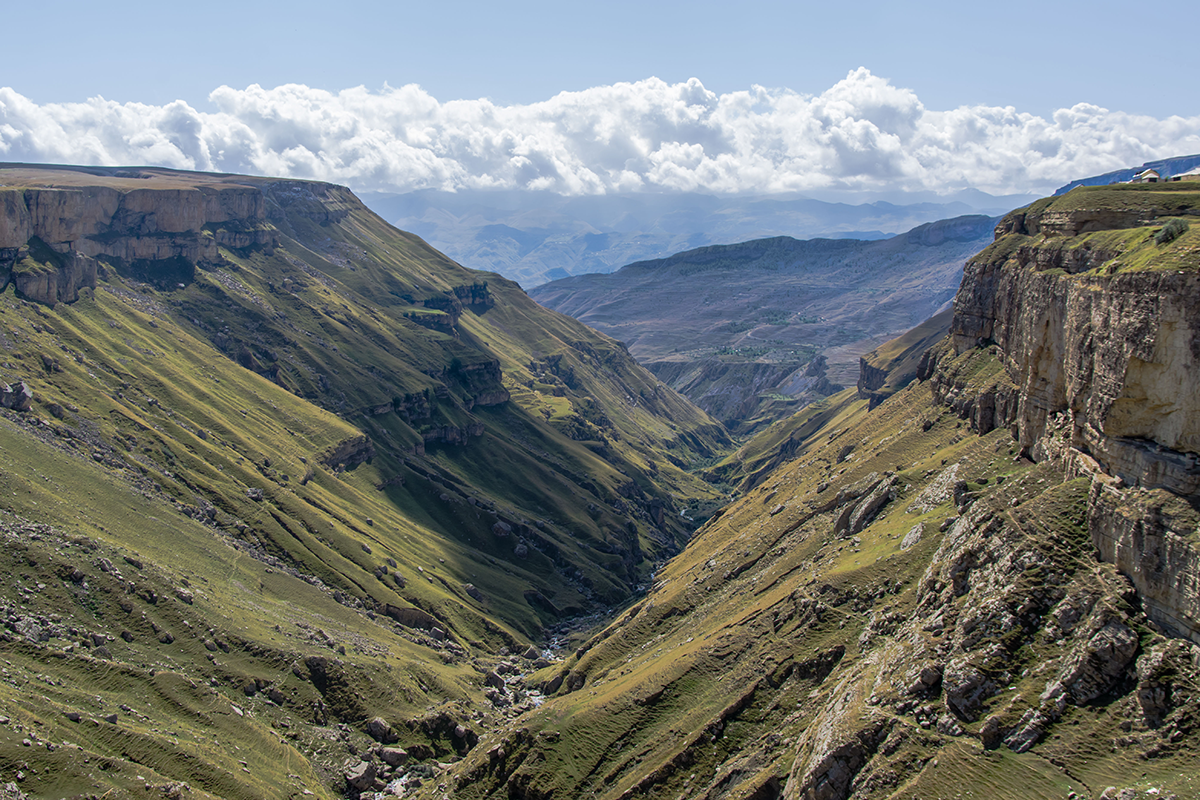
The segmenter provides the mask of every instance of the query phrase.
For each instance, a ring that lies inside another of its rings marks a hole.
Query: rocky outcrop
[[[488,285],[487,281],[457,286],[452,290],[454,295],[464,307],[469,308],[477,313],[483,313],[495,306],[495,299],[488,289]]]
[[[52,306],[59,302],[73,302],[78,299],[80,291],[85,288],[96,288],[97,266],[96,261],[75,251],[60,255],[51,251],[35,237],[33,249],[29,245],[0,250],[0,291],[4,291],[11,282],[19,295],[26,299]]]
[[[891,727],[885,715],[871,711],[860,717],[865,705],[867,686],[855,676],[842,680],[834,693],[835,700],[822,713],[806,734],[800,745],[782,795],[785,800],[842,800],[851,794],[856,777],[867,764],[886,737]]]
[[[421,433],[425,444],[440,443],[459,445],[466,444],[470,438],[481,436],[484,431],[484,425],[480,423],[472,423],[462,427],[447,425],[439,426]]]
[[[478,405],[483,407],[500,405],[510,400],[511,396],[508,390],[502,387],[497,389],[482,392],[469,399],[466,405],[468,412]]]
[[[347,187],[313,181],[282,180],[260,183],[264,216],[275,226],[295,236],[295,224],[305,222],[326,226],[339,222],[347,217],[351,210],[361,205]]]
[[[375,456],[375,449],[370,439],[364,435],[342,441],[321,457],[320,462],[333,469],[352,469],[360,464],[368,461]]]
[[[27,411],[31,409],[34,395],[32,389],[22,380],[12,387],[5,383],[0,383],[0,407],[17,411]]]
[[[1189,505],[1181,503],[1166,492],[1122,489],[1119,481],[1098,474],[1093,481],[1089,502],[1089,530],[1094,546],[1102,559],[1113,564],[1134,583],[1148,615],[1164,630],[1200,642],[1200,551],[1195,542],[1196,516]]]

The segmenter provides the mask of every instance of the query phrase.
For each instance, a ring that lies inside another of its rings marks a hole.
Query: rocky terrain
[[[729,442],[722,427],[653,378],[618,343],[531,301],[515,283],[466,269],[372,215],[347,189],[326,184],[141,169],[66,168],[13,165],[0,168],[0,407],[0,529],[6,578],[0,597],[0,775],[34,797],[329,797],[428,780],[502,719],[532,705],[519,680],[538,661],[528,649],[560,624],[599,613],[638,596],[657,563],[683,547],[696,523],[679,513],[720,496],[688,470],[722,453]]]
[[[768,429],[726,463],[758,466],[744,496],[719,511],[655,578],[653,591],[563,660],[531,676],[551,697],[499,736],[487,736],[450,772],[444,790],[453,797],[871,798],[876,797],[1192,797],[1199,789],[1194,756],[1200,741],[1200,632],[1195,625],[1199,507],[1191,408],[1200,230],[1186,224],[1200,212],[1200,193],[1173,186],[1082,188],[1012,213],[997,225],[994,243],[968,262],[946,336],[920,358],[914,381],[882,398],[873,393],[890,379],[876,374],[862,392],[846,390]],[[877,367],[911,368],[908,352],[922,333],[870,360]]]
[[[858,380],[860,356],[929,318],[949,303],[960,281],[963,261],[990,242],[994,219],[969,216],[919,226],[905,234],[880,241],[768,239],[688,251],[660,260],[631,264],[610,275],[583,275],[538,286],[530,294],[546,306],[571,315],[627,343],[631,353],[657,376],[738,433],[750,433]]]

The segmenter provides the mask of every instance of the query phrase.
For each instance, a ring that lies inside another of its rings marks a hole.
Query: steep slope
[[[653,591],[559,664],[530,677],[553,696],[495,739],[487,737],[455,768],[447,786],[454,797],[924,798],[1065,796],[1192,797],[1200,788],[1194,767],[1200,739],[1200,628],[1196,626],[1198,508],[1193,381],[1200,268],[1200,232],[1171,223],[1200,213],[1200,191],[1121,187],[1078,190],[1013,213],[997,226],[995,243],[967,263],[948,336],[924,357],[917,379],[876,406],[847,390],[789,428],[786,460],[705,525],[684,552],[657,574]]]
[[[870,401],[872,408],[916,378],[925,352],[948,333],[953,317],[953,308],[947,308],[904,334],[876,348],[860,358],[859,377],[857,387],[859,396]]]
[[[480,714],[487,672],[501,653],[522,651],[550,625],[633,597],[656,561],[676,551],[692,532],[680,509],[715,495],[687,469],[718,454],[727,442],[722,428],[640,368],[619,343],[535,304],[510,280],[465,269],[371,214],[344,188],[324,184],[143,169],[69,169],[14,165],[0,170],[0,286],[0,341],[8,381],[0,423],[6,572],[5,684],[0,689],[0,765],[38,797],[138,795],[144,784],[190,783],[195,796],[286,797],[307,789],[325,797],[348,786],[340,770],[348,752],[369,755],[371,740],[400,740],[428,773],[433,759],[465,750],[501,710]],[[367,724],[380,715],[395,734]]]
[[[931,223],[885,241],[833,240],[799,241],[785,237],[688,251],[666,259],[630,265],[611,275],[586,275],[553,282],[532,290],[533,298],[627,342],[633,355],[666,383],[739,432],[749,432],[856,381],[859,356],[934,314],[951,299],[960,279],[962,262],[989,241],[994,221],[978,215]]]

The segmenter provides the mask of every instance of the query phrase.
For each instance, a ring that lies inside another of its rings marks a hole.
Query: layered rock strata
[[[996,228],[996,243],[968,262],[955,303],[950,339],[927,354],[918,374],[930,380],[936,400],[954,407],[981,432],[1008,426],[1026,454],[1036,460],[1065,457],[1077,473],[1094,476],[1088,516],[1095,546],[1104,559],[1117,564],[1139,590],[1157,622],[1170,631],[1200,640],[1200,548],[1196,540],[1194,515],[1164,512],[1164,506],[1200,507],[1200,274],[1195,269],[1195,244],[1173,245],[1171,252],[1153,242],[1151,225],[1162,210],[1130,192],[1129,208],[1089,207],[1077,199],[1064,210],[1044,201],[1009,215]],[[981,382],[971,354],[987,350],[1003,365],[1003,373]],[[1167,213],[1189,215],[1186,194],[1175,192]],[[1124,265],[1140,258],[1145,267],[1127,270]],[[1163,269],[1174,262],[1185,269]]]
[[[129,264],[141,262],[157,263],[181,260],[197,267],[222,263],[218,248],[274,247],[279,235],[267,220],[267,198],[258,187],[216,180],[191,186],[139,188],[132,179],[126,183],[0,187],[0,269],[7,267],[8,278],[25,297],[42,303],[69,302],[77,299],[79,288],[96,286],[96,259]],[[42,262],[40,269],[22,271],[18,267],[23,249],[40,242],[60,257],[54,263]]]

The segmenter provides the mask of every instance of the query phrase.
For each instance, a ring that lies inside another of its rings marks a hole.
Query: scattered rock
[[[919,543],[921,539],[923,531],[923,523],[918,523],[912,527],[908,533],[904,537],[901,542],[901,550],[907,550]]]
[[[22,381],[13,386],[6,384],[0,384],[0,406],[11,410],[24,412],[31,409],[34,396],[32,391],[26,383]]]

